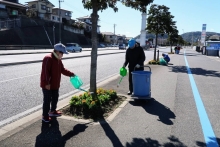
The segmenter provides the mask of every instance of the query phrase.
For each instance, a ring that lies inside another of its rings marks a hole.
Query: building
[[[117,34],[117,44],[121,44],[126,43],[126,36],[125,35]]]
[[[83,16],[85,17],[75,18],[82,23],[85,30],[85,31],[90,32],[91,32],[92,28],[92,25],[91,16]],[[100,33],[100,27],[102,26],[98,25],[97,26],[97,33]]]
[[[51,20],[55,22],[59,22],[59,9],[60,11],[61,22],[68,23],[66,22],[71,21],[72,13],[72,11],[66,10],[64,9],[54,8],[52,9]]]
[[[10,19],[12,18],[16,18],[20,16],[18,15],[25,15],[26,13],[26,6],[18,3],[18,0],[14,0],[15,1],[13,2],[11,2],[12,0],[11,1],[0,0],[0,20]]]
[[[104,36],[104,41],[112,44],[116,44],[117,42],[117,35],[113,34],[115,33],[109,32],[102,32],[102,33]]]
[[[40,17],[38,18],[44,19],[51,20],[52,9],[55,7],[52,3],[47,0],[36,0],[32,1],[26,2],[28,6],[27,15],[30,17]]]

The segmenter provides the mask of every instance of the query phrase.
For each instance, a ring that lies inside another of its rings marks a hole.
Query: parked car
[[[103,44],[98,45],[103,48],[105,48],[105,45]]]
[[[126,48],[125,44],[119,44],[119,50],[122,49],[126,49]]]
[[[82,51],[82,47],[80,46],[76,43],[67,43],[66,46],[66,50],[70,52],[74,52],[78,51],[81,52]]]

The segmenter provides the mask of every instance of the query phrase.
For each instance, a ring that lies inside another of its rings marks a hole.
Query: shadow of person
[[[65,147],[66,141],[73,137],[74,136],[80,133],[80,132],[84,132],[88,126],[86,125],[88,124],[78,124],[73,127],[73,130],[72,130],[68,132],[64,135],[62,137],[62,135],[59,129],[59,124],[57,120],[57,118],[52,118],[52,120],[50,123],[46,123],[42,121],[41,133],[36,137],[36,140],[35,147]]]
[[[49,123],[46,123],[42,121],[41,133],[36,137],[36,140],[35,147],[64,147],[65,144],[62,138],[61,132],[60,132],[59,128],[59,124],[56,118],[52,118],[54,119]]]
[[[63,136],[62,138],[65,142],[74,136],[80,133],[80,132],[84,132],[88,126],[85,124],[78,124],[73,127],[73,130],[70,131],[64,135]]]
[[[128,102],[135,106],[142,106],[146,112],[153,115],[157,115],[159,117],[158,121],[160,121],[165,124],[167,125],[171,125],[174,123],[169,119],[175,119],[176,116],[175,115],[169,108],[157,101],[153,98],[152,97],[149,103],[143,103],[143,101],[132,101]]]

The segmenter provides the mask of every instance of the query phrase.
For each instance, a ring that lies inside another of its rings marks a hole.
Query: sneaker
[[[42,121],[46,122],[50,122],[51,121],[51,117],[47,116],[43,116],[42,119]]]
[[[130,90],[127,94],[127,95],[131,95],[132,93]]]
[[[49,116],[56,116],[54,117],[58,116],[61,116],[63,114],[59,111],[56,110],[52,112],[49,112]]]

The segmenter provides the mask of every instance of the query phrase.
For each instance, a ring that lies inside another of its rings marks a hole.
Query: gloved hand
[[[140,65],[138,64],[134,67],[139,68],[140,68]]]

